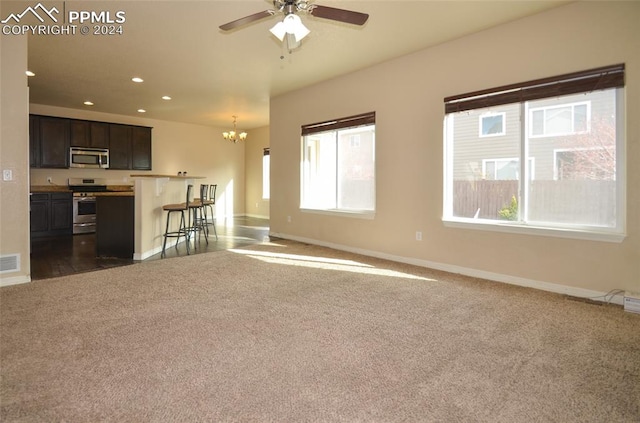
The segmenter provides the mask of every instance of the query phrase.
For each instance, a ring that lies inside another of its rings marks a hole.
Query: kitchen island
[[[120,193],[102,193],[110,195],[102,195],[96,196],[96,256],[103,258],[126,258],[131,259],[134,254],[134,196]]]
[[[134,182],[135,201],[134,226],[134,247],[133,260],[142,260],[161,252],[166,221],[166,217],[162,207],[167,204],[183,203],[186,199],[187,186],[190,184],[194,185],[193,193],[197,192],[199,188],[194,181],[205,178],[198,176],[191,176],[156,174],[131,174],[131,178]],[[171,243],[167,246],[175,245]]]

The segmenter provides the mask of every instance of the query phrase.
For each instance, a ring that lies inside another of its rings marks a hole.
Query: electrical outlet
[[[417,231],[415,235],[416,240],[418,241],[422,241],[422,232],[418,231]]]
[[[4,170],[3,171],[3,181],[11,181],[13,180],[12,171],[11,169],[6,169]]]
[[[47,182],[50,184],[54,183],[52,181],[52,177],[48,176],[50,177],[47,177]]]

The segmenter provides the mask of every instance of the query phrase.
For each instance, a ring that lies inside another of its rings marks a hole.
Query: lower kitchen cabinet
[[[72,222],[73,212],[72,193],[52,193],[36,192],[31,194],[30,205],[30,229],[32,238],[39,237],[65,235],[71,235],[73,226]]]

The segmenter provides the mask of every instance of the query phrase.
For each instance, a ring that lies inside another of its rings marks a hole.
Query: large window
[[[375,210],[375,113],[371,113],[303,126],[302,131],[301,205],[301,209],[370,214]]]
[[[444,219],[448,224],[520,231],[608,240],[620,240],[624,234],[624,163],[623,116],[624,64],[452,97],[445,99],[445,162]],[[502,115],[503,127],[509,128],[505,135],[495,138],[487,138],[490,132],[482,130],[484,119]],[[481,132],[471,130],[479,121]]]

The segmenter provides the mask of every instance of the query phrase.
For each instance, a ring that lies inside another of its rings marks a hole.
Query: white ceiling
[[[94,111],[137,116],[139,107],[147,110],[143,117],[224,127],[237,115],[239,128],[248,129],[268,125],[270,97],[378,63],[500,24],[567,3],[563,1],[352,1],[315,0],[317,4],[359,11],[371,16],[362,28],[302,14],[302,21],[312,32],[292,54],[268,31],[279,19],[272,17],[226,33],[218,29],[219,25],[272,7],[271,2],[262,0],[206,1],[44,1],[45,6],[55,5],[65,11],[75,10],[125,12],[122,35],[29,35],[28,67],[37,75],[29,79],[31,103],[81,109],[85,100],[94,101]],[[2,18],[6,18],[8,8],[20,13],[25,6],[37,4],[37,0],[8,3],[3,0]],[[141,85],[130,82],[135,75],[145,80]],[[499,59],[499,45],[489,53]],[[162,95],[171,95],[172,101],[161,100]]]

